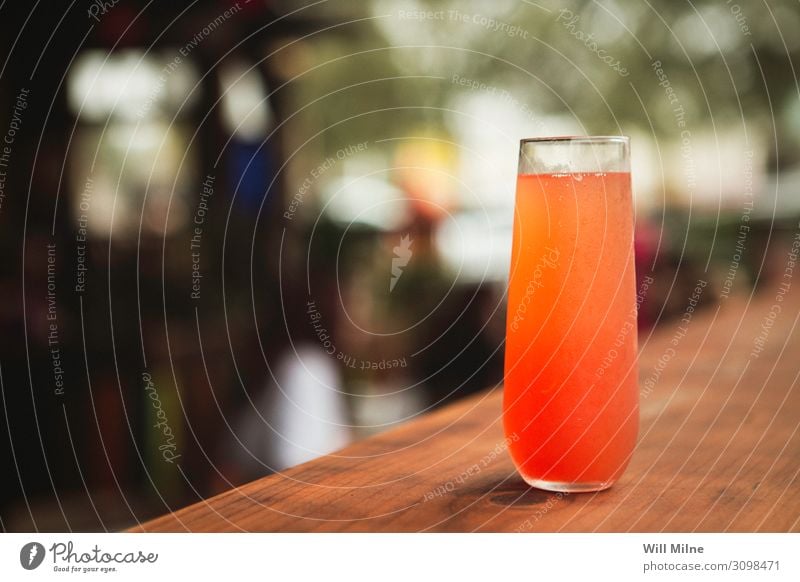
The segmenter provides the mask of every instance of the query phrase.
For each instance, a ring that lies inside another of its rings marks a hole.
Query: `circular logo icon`
[[[20,552],[20,562],[23,568],[27,570],[32,570],[38,567],[43,562],[45,555],[45,549],[43,545],[37,542],[29,542],[23,546]]]

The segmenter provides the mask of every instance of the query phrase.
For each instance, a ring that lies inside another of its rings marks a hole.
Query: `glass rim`
[[[623,143],[630,143],[630,136],[617,135],[615,136],[565,136],[543,137],[536,137],[520,139],[520,144],[533,143],[564,142],[587,142],[591,143],[598,142],[612,143],[616,142]]]

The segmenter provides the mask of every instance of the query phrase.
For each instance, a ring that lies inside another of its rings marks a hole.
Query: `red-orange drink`
[[[635,282],[633,255],[633,216],[629,172],[570,173],[520,174],[518,178],[508,301],[504,404],[504,424],[512,457],[522,477],[533,486],[556,491],[593,491],[608,488],[621,476],[632,454],[638,431],[638,405]]]

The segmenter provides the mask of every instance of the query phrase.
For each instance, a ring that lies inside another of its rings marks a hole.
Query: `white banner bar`
[[[800,534],[524,534],[0,534],[0,580],[90,579],[124,581],[184,579],[193,574],[204,580],[311,580],[363,582],[449,580],[486,582],[496,580],[532,581],[539,580],[679,580],[800,581]]]

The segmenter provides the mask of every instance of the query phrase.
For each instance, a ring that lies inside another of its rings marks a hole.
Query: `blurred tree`
[[[782,164],[797,163],[800,149],[796,130],[800,123],[797,74],[793,64],[800,48],[795,32],[800,26],[800,7],[791,0],[777,0],[761,5],[704,0],[697,2],[645,2],[626,0],[610,3],[580,0],[563,7],[520,1],[484,3],[449,0],[397,2],[378,0],[371,3],[338,3],[330,8],[338,22],[325,32],[305,38],[314,62],[290,84],[300,97],[298,108],[324,130],[326,148],[334,149],[375,135],[376,123],[388,134],[421,125],[444,125],[443,110],[462,87],[450,81],[453,73],[508,92],[540,114],[570,114],[590,133],[616,132],[636,126],[660,136],[675,134],[677,127],[664,80],[656,75],[654,63],[658,62],[685,113],[685,123],[694,128],[718,128],[745,120],[749,127],[777,130]]]

